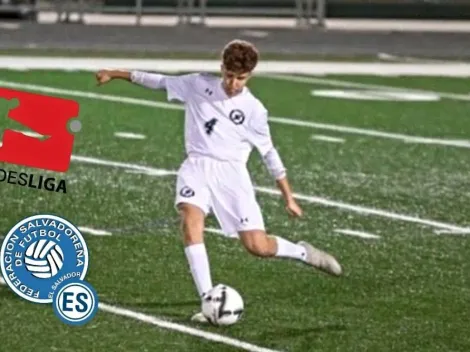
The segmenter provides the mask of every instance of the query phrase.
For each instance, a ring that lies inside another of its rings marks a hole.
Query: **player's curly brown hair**
[[[259,58],[259,52],[257,48],[251,43],[245,40],[235,39],[226,44],[226,45],[222,51],[222,62],[226,70],[239,73],[250,72],[254,70],[257,65]]]

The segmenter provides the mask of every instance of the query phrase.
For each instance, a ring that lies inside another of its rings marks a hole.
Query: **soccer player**
[[[185,255],[200,298],[213,287],[208,256],[203,238],[206,216],[213,213],[225,234],[237,234],[242,244],[251,255],[266,258],[285,258],[297,260],[335,276],[342,275],[341,266],[333,256],[303,241],[294,243],[283,237],[266,234],[263,217],[246,164],[253,147],[258,150],[268,170],[274,179],[283,196],[287,212],[294,217],[302,217],[302,210],[293,196],[284,165],[273,143],[270,133],[267,108],[250,92],[246,85],[258,63],[259,55],[257,48],[251,43],[240,40],[233,40],[224,47],[221,54],[221,76],[204,73],[169,75],[131,70],[100,70],[95,74],[99,85],[115,79],[123,79],[146,88],[166,90],[168,101],[176,100],[185,104],[185,140],[186,158],[180,167],[177,175],[175,205],[180,215]],[[201,322],[205,320],[202,313],[196,313],[192,320]]]

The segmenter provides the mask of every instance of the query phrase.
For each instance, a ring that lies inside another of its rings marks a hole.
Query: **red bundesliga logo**
[[[32,130],[46,137],[44,140],[29,136],[13,130],[6,129],[3,136],[3,143],[0,149],[0,162],[5,162],[13,164],[59,172],[65,172],[69,169],[74,141],[74,135],[68,131],[67,126],[68,121],[78,116],[79,110],[79,105],[76,101],[4,88],[0,88],[0,97],[8,100],[17,99],[20,105],[10,110],[8,114],[9,118],[18,122]],[[75,127],[75,131],[80,129],[80,122],[74,119]]]

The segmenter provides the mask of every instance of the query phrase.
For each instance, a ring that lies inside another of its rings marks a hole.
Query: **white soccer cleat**
[[[339,276],[342,274],[342,270],[341,266],[335,258],[329,254],[312,246],[313,245],[303,241],[297,243],[302,246],[306,249],[307,256],[305,262],[311,265],[320,270],[332,275]]]
[[[200,312],[195,314],[194,314],[191,319],[191,321],[201,323],[209,323],[208,319],[204,316],[202,312]]]

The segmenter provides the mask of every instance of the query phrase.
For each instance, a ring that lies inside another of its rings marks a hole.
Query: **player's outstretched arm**
[[[121,79],[141,86],[147,88],[157,90],[166,90],[168,95],[168,100],[177,100],[184,103],[190,94],[196,78],[198,74],[172,75],[167,75],[158,73],[154,73],[135,70],[101,70],[96,73],[96,78],[99,86],[115,79]]]
[[[95,74],[98,85],[102,85],[109,82],[114,79],[122,79],[130,82],[131,80],[131,73],[130,71],[122,70],[110,70],[102,69],[104,70],[100,70]]]
[[[153,73],[141,71],[133,70],[132,71],[126,70],[101,70],[96,73],[96,78],[99,86],[100,85],[107,83],[115,79],[119,79],[131,82],[150,89],[166,89],[168,80],[170,76],[165,75],[157,73]]]

